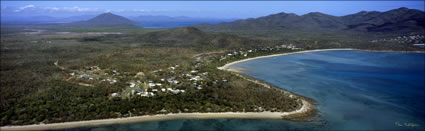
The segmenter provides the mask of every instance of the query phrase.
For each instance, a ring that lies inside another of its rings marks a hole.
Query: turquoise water
[[[176,120],[158,121],[139,123],[70,129],[71,130],[231,130],[304,130],[308,129],[323,130],[424,130],[425,122],[424,104],[425,90],[424,88],[425,78],[424,64],[425,54],[417,53],[391,53],[356,51],[325,51],[321,52],[314,52],[258,59],[236,64],[230,68],[241,68],[248,71],[244,74],[263,80],[269,83],[289,91],[311,98],[317,102],[318,115],[309,122],[296,122],[281,120],[247,119],[208,119],[200,120],[196,119],[186,120]]]

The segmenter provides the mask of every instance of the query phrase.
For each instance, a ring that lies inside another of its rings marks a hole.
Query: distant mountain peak
[[[401,7],[399,8],[395,10],[409,10],[409,9],[405,7]]]
[[[359,14],[360,15],[364,15],[376,13],[381,13],[377,11],[361,11],[359,12],[351,15]]]
[[[319,12],[311,12],[302,16],[332,16],[330,15]]]
[[[299,16],[294,13],[290,13],[280,12],[280,13],[269,15],[272,16]]]
[[[185,34],[185,35],[190,34],[203,34],[203,32],[197,28],[193,27],[181,27],[183,28],[178,28],[174,30],[176,33]]]
[[[90,19],[86,21],[78,22],[75,24],[93,25],[133,25],[136,23],[122,16],[117,15],[109,12],[107,12],[94,17],[95,18]]]

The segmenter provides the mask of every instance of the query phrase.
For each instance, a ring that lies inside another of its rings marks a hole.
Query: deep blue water
[[[318,115],[309,122],[296,122],[281,120],[253,119],[215,119],[199,120],[195,119],[187,120],[176,120],[158,121],[98,127],[92,127],[73,129],[71,130],[232,130],[303,130],[307,129],[326,130],[424,130],[425,122],[424,103],[425,91],[424,87],[425,79],[424,63],[425,59],[425,53],[391,53],[356,51],[325,51],[321,52],[314,52],[258,59],[233,65],[231,68],[238,68],[248,71],[244,74],[260,79],[264,80],[269,83],[289,91],[311,98],[317,102]],[[416,124],[415,128],[404,124]]]

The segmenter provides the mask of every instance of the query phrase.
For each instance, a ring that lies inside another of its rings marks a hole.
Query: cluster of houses
[[[281,44],[283,45],[278,45],[270,47],[265,47],[257,49],[240,49],[236,51],[230,52],[222,56],[221,55],[220,61],[237,56],[240,57],[246,57],[250,54],[259,52],[263,52],[276,51],[284,49],[297,50],[302,48],[297,48],[296,46],[292,44],[287,45],[285,44]]]
[[[97,66],[89,66],[91,67],[86,67],[84,70],[74,71],[70,73],[72,79],[89,83],[94,83],[97,81],[106,82],[110,84],[114,84],[118,82],[118,77],[121,73],[114,70],[110,73],[107,72],[109,71],[103,70]],[[128,74],[127,72],[126,74]]]
[[[151,71],[155,78],[147,78],[143,72],[139,72],[135,75],[127,72],[120,72],[116,70],[101,69],[100,67],[96,66],[85,67],[84,69],[70,72],[71,79],[81,82],[88,83],[97,83],[106,82],[113,85],[127,85],[119,92],[115,92],[110,94],[110,96],[115,97],[130,97],[134,96],[151,97],[158,95],[159,93],[164,94],[171,93],[173,94],[186,93],[188,88],[192,88],[195,90],[200,90],[204,88],[202,85],[206,83],[205,80],[208,79],[209,73],[207,72],[200,72],[197,68],[201,66],[201,63],[199,62],[192,66],[192,70],[184,70],[183,68],[179,69],[179,65],[172,66],[168,68]],[[213,81],[214,84],[221,82],[227,82],[227,80],[223,79]],[[120,84],[115,84],[119,82]],[[186,85],[183,87],[182,85]]]
[[[373,43],[382,42],[395,42],[400,43],[413,44],[417,44],[424,43],[425,41],[425,36],[423,35],[412,35],[408,36],[400,36],[392,38],[382,39],[374,40],[370,41]]]
[[[177,70],[179,65],[172,66],[166,69],[160,69],[152,71],[153,74],[158,74],[163,73],[168,74],[167,77],[161,78],[157,81],[149,80],[144,81],[146,82],[136,81],[132,81],[128,83],[129,87],[128,88],[132,91],[123,91],[122,93],[126,95],[133,95],[135,94],[139,96],[146,97],[150,97],[155,96],[159,93],[171,93],[175,94],[184,93],[188,91],[184,89],[177,89],[178,85],[185,84],[187,87],[184,88],[194,88],[195,90],[199,90],[203,89],[202,84],[205,83],[204,79],[208,78],[208,72],[200,72],[196,69],[201,66],[200,61],[194,65],[194,69],[189,71]],[[216,80],[212,83],[216,84],[220,80]],[[226,82],[228,81],[224,79],[219,82]],[[162,77],[159,74],[158,77]]]

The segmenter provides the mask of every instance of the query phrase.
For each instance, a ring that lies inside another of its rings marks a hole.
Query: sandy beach
[[[45,124],[29,125],[19,126],[8,126],[0,127],[0,131],[6,131],[39,130],[56,129],[60,129],[82,127],[97,126],[104,125],[117,124],[121,124],[139,122],[153,121],[160,120],[186,119],[202,119],[225,118],[249,118],[272,119],[282,119],[282,117],[289,117],[292,115],[297,115],[305,113],[312,110],[312,106],[309,102],[302,100],[303,105],[300,109],[290,112],[233,112],[211,113],[175,113],[165,114],[151,115],[141,116],[122,118],[109,119],[95,120],[84,121],[70,122],[59,123]]]
[[[248,61],[256,59],[272,57],[277,56],[289,55],[294,54],[302,53],[313,52],[324,51],[341,50],[355,50],[357,49],[347,48],[339,48],[337,49],[321,49],[313,50],[309,50],[294,52],[287,53],[275,54],[271,55],[261,56],[250,58],[240,60],[229,63],[228,63],[225,65],[221,67],[218,67],[218,69],[223,70],[231,71],[235,72],[239,72],[239,70],[234,69],[230,69],[229,67],[234,64],[236,64],[242,62]]]

